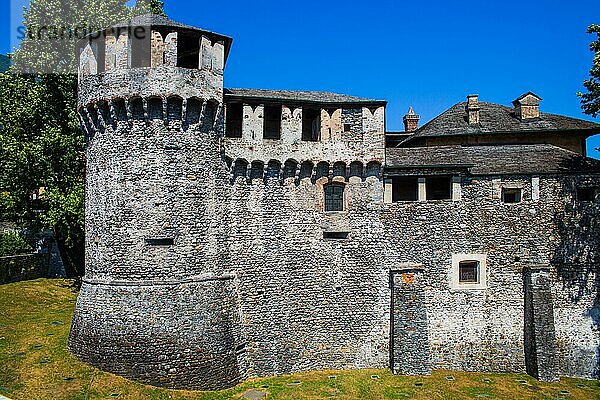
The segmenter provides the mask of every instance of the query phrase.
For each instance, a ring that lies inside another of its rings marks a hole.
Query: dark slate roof
[[[272,100],[296,102],[330,103],[335,104],[343,103],[366,104],[373,103],[385,105],[386,101],[370,99],[342,94],[316,91],[301,91],[279,90],[247,89],[242,89],[233,88],[229,89],[225,89],[225,96],[228,98],[252,99],[259,100]]]
[[[529,174],[546,174],[575,172],[600,173],[600,160],[593,159],[584,157],[577,153],[548,144],[521,144],[513,145],[443,146],[426,147],[392,148],[386,149],[386,169],[398,168],[402,169],[446,167],[450,166],[467,168],[472,175]]]
[[[7,72],[11,65],[11,61],[9,57],[6,55],[0,54],[0,73],[1,73]]]
[[[118,23],[112,26],[113,27],[145,26],[167,27],[171,27],[175,28],[192,30],[201,31],[228,38],[227,36],[192,26],[180,23],[172,20],[167,17],[159,15],[149,13],[142,15],[133,17],[130,21],[126,21]]]
[[[540,117],[527,121],[521,121],[515,115],[513,108],[493,103],[480,102],[480,124],[467,124],[466,102],[462,102],[455,105],[420,128],[409,138],[404,142],[409,142],[416,138],[422,137],[468,135],[483,135],[501,133],[517,133],[559,131],[571,131],[576,130],[587,131],[591,134],[595,132],[600,132],[600,124],[579,119],[546,113],[540,113]]]

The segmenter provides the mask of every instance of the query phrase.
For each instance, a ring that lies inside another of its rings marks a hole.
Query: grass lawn
[[[191,392],[163,390],[135,383],[108,373],[104,373],[82,363],[69,354],[66,344],[77,293],[71,287],[71,282],[66,280],[39,280],[0,286],[0,396],[22,400],[57,399],[224,399],[239,398],[243,393],[252,388],[267,392],[267,399],[461,399],[483,398],[512,399],[600,399],[600,382],[565,378],[560,383],[550,384],[540,383],[525,375],[515,374],[490,374],[437,371],[430,377],[402,377],[392,375],[388,370],[324,371],[251,380],[227,391],[215,392]]]

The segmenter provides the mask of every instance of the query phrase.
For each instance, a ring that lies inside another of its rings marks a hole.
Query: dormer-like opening
[[[527,92],[512,102],[515,108],[515,116],[522,121],[527,120],[535,119],[540,117],[539,103],[543,100],[538,96],[531,92]]]

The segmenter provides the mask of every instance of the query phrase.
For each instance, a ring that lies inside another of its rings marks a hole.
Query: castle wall
[[[354,179],[346,184],[348,212],[325,214],[321,211],[323,194],[322,179],[314,184],[307,178],[297,184],[291,179],[281,186],[276,182],[255,180],[252,185],[238,181],[231,189],[229,212],[231,262],[238,276],[242,326],[247,339],[245,350],[251,365],[250,376],[260,376],[314,369],[384,367],[388,366],[390,293],[387,273],[383,262],[381,237],[383,226],[372,214],[371,202],[380,203],[383,195],[381,181],[375,176],[364,180]],[[349,232],[349,240],[328,240],[323,238],[323,231]]]
[[[572,246],[557,226],[557,222],[571,219],[560,214],[560,210],[580,207],[573,199],[573,177],[492,176],[463,178],[461,182],[461,199],[383,204],[382,181],[374,176],[357,182],[353,177],[347,184],[347,213],[325,213],[320,206],[323,196],[321,186],[327,179],[275,182],[235,180],[229,202],[230,243],[233,265],[239,275],[242,321],[247,342],[245,350],[251,365],[250,376],[257,376],[319,368],[380,368],[390,365],[390,339],[401,340],[402,354],[410,350],[413,357],[409,364],[397,367],[405,373],[422,373],[427,367],[473,371],[526,372],[526,359],[529,355],[542,365],[543,345],[555,346],[562,375],[592,377],[597,375],[596,354],[600,341],[597,335],[597,288],[589,275],[583,288],[578,288],[580,277],[558,276],[556,265],[569,264],[562,256],[564,245],[576,248],[589,247],[592,237]],[[542,353],[526,354],[525,267],[542,264],[553,271],[548,283],[552,293],[556,343],[538,341]],[[407,265],[419,265],[422,269],[415,295],[422,299],[422,310],[400,300],[415,298],[409,295],[392,298],[393,272]],[[454,282],[456,259],[480,259],[484,266],[483,284],[474,288],[462,287]],[[501,199],[502,186],[523,188],[523,201],[518,204],[504,204]],[[391,331],[391,311],[396,315],[408,318],[404,324],[405,333]],[[347,240],[323,240],[323,232],[329,230],[350,232]],[[564,295],[564,286],[575,285],[583,294],[576,299]],[[426,312],[427,332],[418,329],[417,313]],[[429,347],[426,352],[419,344],[424,339]]]

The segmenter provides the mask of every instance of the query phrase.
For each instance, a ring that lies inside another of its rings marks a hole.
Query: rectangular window
[[[407,201],[418,201],[418,177],[397,177],[392,179],[392,202]]]
[[[502,191],[502,201],[509,204],[520,203],[522,200],[522,189],[516,188],[503,188]]]
[[[479,261],[461,261],[459,264],[459,283],[479,283]]]
[[[325,211],[344,211],[344,186],[339,184],[331,184],[324,187],[325,194]]]
[[[587,187],[580,187],[578,188],[577,189],[577,197],[578,201],[586,202],[590,202],[594,201],[596,196],[596,192],[595,188]]]
[[[282,106],[265,106],[264,111],[264,123],[263,138],[276,140],[281,139],[281,126]]]
[[[426,177],[426,196],[427,200],[443,200],[452,198],[452,182],[451,177]]]
[[[344,123],[344,132],[351,132],[352,128],[352,124],[348,123]]]
[[[302,141],[320,141],[320,109],[311,109],[303,108],[302,113]]]
[[[226,136],[234,138],[242,138],[243,113],[243,103],[230,103],[226,105]]]

